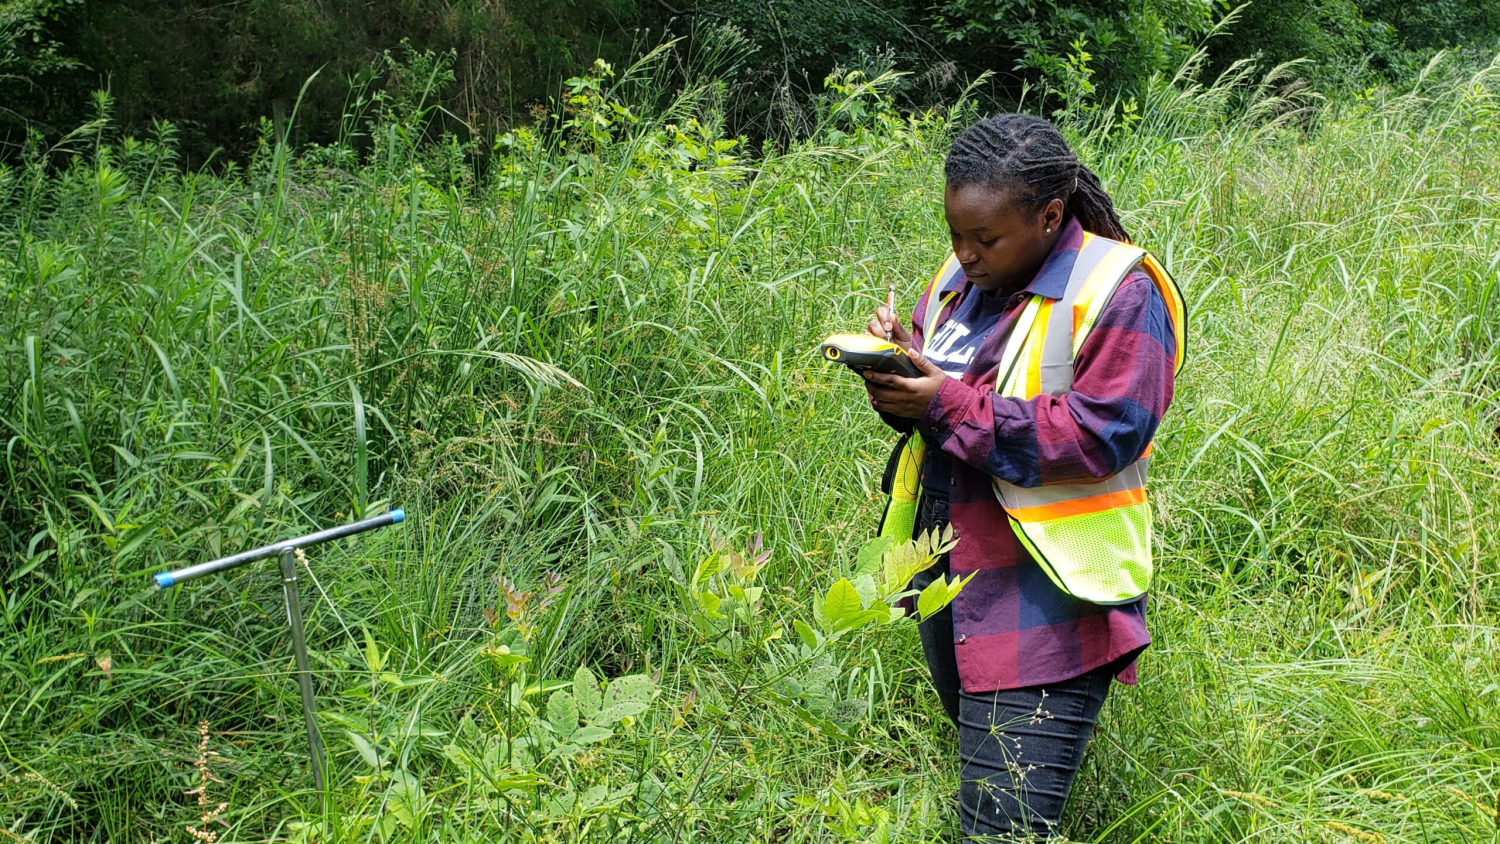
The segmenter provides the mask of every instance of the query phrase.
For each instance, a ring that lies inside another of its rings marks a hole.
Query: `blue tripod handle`
[[[404,522],[405,516],[403,509],[396,509],[388,513],[279,542],[214,560],[153,575],[158,590],[164,590],[176,584],[211,574],[231,569],[251,562],[276,556],[289,549],[303,548]]]

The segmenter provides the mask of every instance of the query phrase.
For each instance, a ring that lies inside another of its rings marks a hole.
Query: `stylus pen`
[[[895,318],[895,287],[894,282],[890,282],[888,289],[888,301],[887,305],[888,315],[893,325]],[[887,341],[891,341],[892,334],[891,330],[887,330],[885,338]]]

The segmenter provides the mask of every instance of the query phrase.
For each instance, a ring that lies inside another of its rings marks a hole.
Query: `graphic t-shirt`
[[[922,354],[953,378],[960,378],[1004,313],[1010,297],[993,296],[975,288],[965,295],[955,310],[924,344]],[[952,457],[937,448],[929,447],[924,460],[923,485],[925,494],[945,498],[949,496],[952,472]]]

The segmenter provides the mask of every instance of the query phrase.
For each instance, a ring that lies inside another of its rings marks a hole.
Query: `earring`
[[[1045,233],[1049,235],[1052,231],[1052,228],[1049,227],[1045,229]]]

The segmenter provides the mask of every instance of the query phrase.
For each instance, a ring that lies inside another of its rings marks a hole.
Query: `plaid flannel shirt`
[[[1127,274],[1076,356],[1073,384],[1068,394],[1023,400],[996,395],[993,383],[1001,352],[1030,294],[1060,298],[1082,243],[1083,229],[1071,219],[1032,283],[1008,301],[1006,311],[960,380],[947,378],[915,426],[929,443],[954,457],[949,517],[959,541],[950,556],[952,573],[975,576],[954,601],[955,647],[963,688],[974,693],[1064,681],[1114,662],[1121,682],[1135,683],[1135,657],[1151,643],[1145,624],[1146,598],[1122,606],[1101,606],[1075,599],[1057,588],[1019,542],[991,487],[992,475],[1022,487],[1106,478],[1137,459],[1149,445],[1174,393],[1175,336],[1165,303],[1149,278],[1138,268]],[[918,349],[928,302],[920,301],[911,319]],[[974,289],[961,277],[933,298],[954,289],[964,296]],[[912,420],[886,419],[900,428]]]

